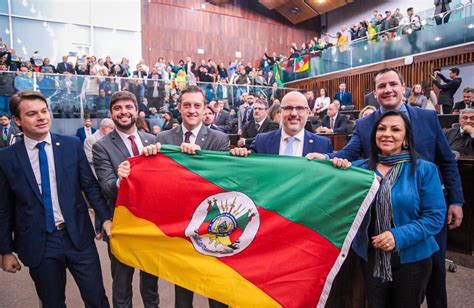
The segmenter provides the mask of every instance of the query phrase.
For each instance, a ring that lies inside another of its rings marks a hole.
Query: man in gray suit
[[[8,113],[3,113],[5,114],[0,115],[0,148],[6,147],[14,143],[15,141],[15,136],[20,133],[20,130],[15,126],[11,124],[11,119]]]
[[[93,162],[98,180],[100,184],[102,191],[106,198],[111,211],[113,213],[117,197],[120,182],[117,171],[119,165],[130,157],[139,155],[144,146],[151,145],[154,141],[155,136],[138,131],[135,124],[138,117],[138,105],[137,100],[134,94],[126,91],[119,91],[112,95],[110,103],[110,109],[111,117],[115,125],[116,129],[93,145]],[[128,266],[120,262],[111,254],[109,249],[109,254],[111,261],[111,268],[113,281],[112,288],[113,305],[115,308],[120,307],[132,308],[132,281],[134,272],[134,268]],[[147,273],[140,271],[140,291],[145,308],[159,307],[158,284],[158,278]]]
[[[146,156],[156,154],[160,149],[161,144],[165,144],[181,146],[181,152],[189,154],[196,154],[197,149],[198,150],[229,151],[230,147],[229,139],[227,135],[219,131],[206,127],[203,123],[203,115],[205,108],[205,95],[199,87],[195,86],[189,86],[181,92],[180,101],[178,109],[182,117],[182,124],[171,130],[162,132],[157,135],[156,140],[159,143],[144,148],[143,152]],[[175,307],[180,308],[185,308],[192,307],[193,296],[192,292],[179,286],[175,286]],[[130,173],[130,164],[127,160],[118,166],[118,174],[120,179],[127,177]],[[209,298],[209,304],[210,308],[228,307],[226,305]]]

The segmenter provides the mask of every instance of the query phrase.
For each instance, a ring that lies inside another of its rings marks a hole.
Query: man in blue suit
[[[352,99],[352,95],[351,93],[347,91],[345,83],[341,83],[339,86],[339,92],[335,94],[334,99],[338,100],[340,102],[342,110],[346,109],[350,109],[354,107],[354,105]]]
[[[95,235],[83,195],[84,193],[100,220],[106,233],[110,235],[111,225],[111,216],[96,180],[91,171],[81,144],[77,138],[58,135],[50,133],[51,119],[46,100],[39,92],[29,91],[21,91],[11,97],[10,106],[14,121],[24,134],[23,140],[9,147],[0,150],[0,222],[0,249],[3,270],[14,273],[22,268],[13,252],[15,252],[24,265],[28,267],[43,307],[66,307],[65,302],[66,268],[73,274],[86,307],[108,307],[109,305],[104,289],[99,258],[94,241]]]
[[[76,133],[76,137],[78,137],[81,141],[83,145],[86,139],[96,132],[96,129],[92,127],[92,121],[90,118],[86,117],[84,120],[84,126],[80,128],[77,129]]]
[[[378,111],[366,117],[357,120],[354,133],[349,143],[339,152],[327,155],[310,154],[314,157],[323,159],[335,157],[344,158],[352,161],[361,158],[368,158],[371,148],[370,139],[373,126],[384,111],[397,109],[406,114],[412,126],[412,131],[417,132],[413,135],[415,150],[422,158],[436,164],[440,170],[447,193],[448,214],[447,219],[447,226],[451,229],[459,227],[462,221],[463,214],[462,207],[464,200],[459,172],[452,152],[439,124],[436,113],[432,111],[416,108],[403,104],[403,97],[404,89],[402,85],[403,79],[398,71],[392,68],[385,68],[377,73],[375,79],[375,95],[381,107]],[[436,237],[440,250],[433,257],[433,267],[427,290],[427,301],[429,307],[447,307],[445,259],[447,240],[447,228],[445,227]]]
[[[281,106],[282,112],[282,128],[271,132],[258,134],[248,150],[245,148],[235,148],[231,150],[231,154],[237,156],[246,156],[250,153],[296,156],[304,156],[313,152],[332,153],[333,149],[330,139],[308,132],[304,128],[309,115],[309,109],[307,100],[305,96],[298,92],[294,91],[288,93],[283,97]]]

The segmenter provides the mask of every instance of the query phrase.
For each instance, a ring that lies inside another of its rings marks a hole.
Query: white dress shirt
[[[191,129],[192,134],[189,139],[191,144],[195,144],[196,139],[199,132],[202,126],[202,122],[201,122],[198,127],[197,127],[192,130]],[[188,131],[182,123],[181,125],[183,133],[183,143],[185,139],[185,135]]]
[[[126,134],[117,129],[117,132],[122,139],[126,146],[129,152],[130,156],[131,157],[135,156],[134,155],[132,150],[131,141],[129,138],[129,136],[134,135],[135,137],[135,142],[138,148],[139,153],[141,153],[143,148],[143,144],[137,130],[136,129],[134,134]]]
[[[301,157],[303,156],[304,134],[304,129],[301,129],[301,131],[297,133],[294,137],[295,137],[295,141],[293,143],[293,156]],[[290,136],[282,128],[281,133],[280,146],[279,151],[279,155],[284,155],[286,147],[287,147],[288,143],[286,139]]]
[[[53,147],[50,133],[42,141],[38,141],[28,138],[25,134],[24,139],[25,145],[32,169],[34,173],[36,181],[38,185],[40,193],[42,192],[41,181],[41,174],[39,160],[39,150],[36,146],[39,142],[46,141],[45,150],[47,156],[49,176],[51,189],[51,194],[54,218],[56,226],[61,223],[65,222],[61,210],[59,203],[57,188],[55,169],[54,156],[53,151]]]
[[[86,138],[91,136],[92,135],[92,131],[90,127],[89,128],[85,127],[84,126],[85,134]]]

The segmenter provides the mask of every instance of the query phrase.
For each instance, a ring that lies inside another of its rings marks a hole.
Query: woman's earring
[[[407,140],[405,140],[402,145],[403,147],[403,149],[408,149],[408,143],[405,141]]]

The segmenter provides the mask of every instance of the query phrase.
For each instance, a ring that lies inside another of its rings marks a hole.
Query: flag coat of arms
[[[294,71],[297,72],[303,72],[309,69],[309,64],[310,58],[308,54],[307,56],[305,56],[299,57],[295,59],[295,66]]]
[[[336,274],[347,256],[351,243],[379,185],[372,172],[356,168],[341,171],[325,161],[309,161],[305,158],[265,155],[251,155],[245,158],[232,156],[223,152],[200,151],[195,155],[182,154],[177,146],[162,146],[161,152],[157,156],[131,158],[131,175],[121,182],[113,223],[111,244],[112,252],[121,262],[150,273],[207,297],[212,298],[234,307],[305,307],[324,306]]]

